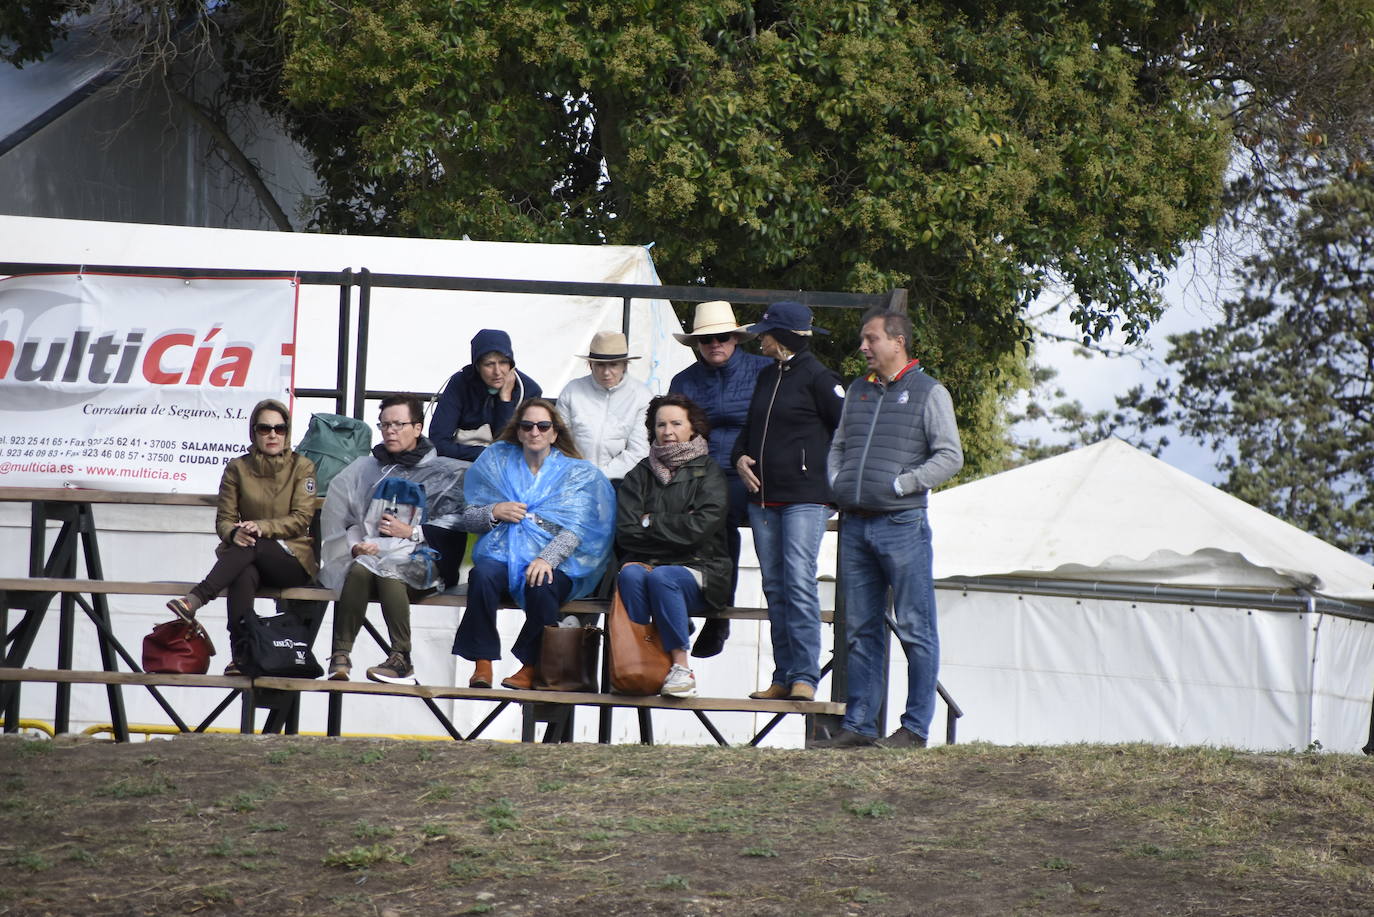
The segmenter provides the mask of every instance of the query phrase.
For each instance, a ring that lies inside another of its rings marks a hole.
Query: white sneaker
[[[697,691],[695,675],[691,669],[680,665],[673,664],[661,688],[661,695],[670,697],[685,698],[697,697]]]

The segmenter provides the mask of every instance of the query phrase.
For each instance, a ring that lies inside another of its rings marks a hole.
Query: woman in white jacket
[[[591,373],[568,383],[557,400],[557,408],[587,460],[596,465],[615,485],[648,454],[648,443],[643,432],[646,412],[652,394],[644,384],[627,376],[628,361],[640,358],[629,356],[627,338],[621,332],[603,331],[594,334],[588,354],[578,356],[587,360]]]

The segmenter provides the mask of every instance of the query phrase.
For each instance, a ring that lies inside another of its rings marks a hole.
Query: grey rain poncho
[[[383,464],[370,454],[354,461],[332,480],[321,514],[322,556],[319,583],[338,593],[352,563],[356,562],[380,576],[402,580],[415,589],[446,588],[431,563],[425,561],[423,551],[417,556],[418,545],[405,538],[380,536],[377,527],[386,504],[373,496],[379,482],[386,478],[400,478],[425,486],[428,517],[411,521],[402,511],[400,519],[410,524],[426,523],[454,529],[463,509],[463,478],[470,463],[440,456],[431,449],[416,465]],[[379,554],[352,557],[352,546],[365,541],[379,545]]]

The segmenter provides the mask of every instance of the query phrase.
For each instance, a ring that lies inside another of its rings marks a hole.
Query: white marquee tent
[[[1142,741],[1268,749],[1306,748],[1316,742],[1328,750],[1358,751],[1368,736],[1374,675],[1374,567],[1117,440],[1111,440],[936,494],[931,503],[943,659],[940,679],[966,714],[959,726],[959,740],[1025,743]]]

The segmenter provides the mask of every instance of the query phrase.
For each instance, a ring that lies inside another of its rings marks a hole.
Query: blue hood
[[[504,355],[514,363],[513,349],[509,335],[505,331],[493,329],[483,329],[478,331],[471,341],[471,363],[475,366],[483,355],[494,352]]]

